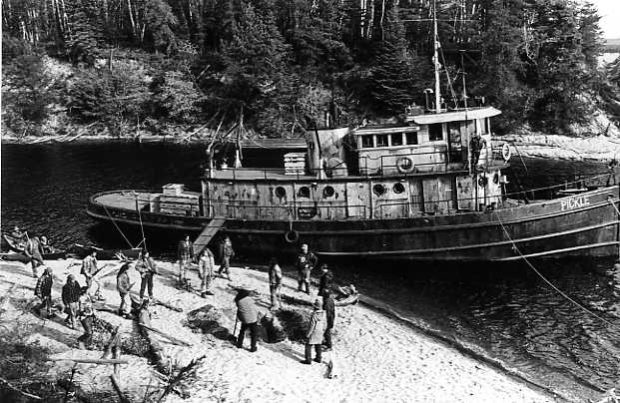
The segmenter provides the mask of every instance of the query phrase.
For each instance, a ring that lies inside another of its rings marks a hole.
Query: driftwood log
[[[107,359],[99,358],[101,359],[87,358],[72,358],[68,357],[52,358],[51,357],[46,360],[51,361],[72,361],[78,363],[86,363],[104,365],[126,364],[130,363],[126,360],[120,359]]]

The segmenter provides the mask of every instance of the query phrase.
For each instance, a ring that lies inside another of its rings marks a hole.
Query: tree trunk
[[[138,35],[134,18],[132,4],[131,5],[131,0],[127,0],[128,12],[133,35],[135,39],[138,39]]]

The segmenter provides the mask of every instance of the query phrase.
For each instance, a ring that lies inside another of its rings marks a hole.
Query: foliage
[[[115,135],[141,120],[193,125],[220,112],[229,126],[243,114],[245,124],[271,136],[288,135],[293,126],[311,127],[327,114],[345,119],[335,124],[355,123],[367,115],[388,117],[400,113],[413,102],[422,103],[421,91],[432,86],[432,26],[427,20],[432,16],[431,1],[372,0],[363,2],[351,0],[7,0],[2,3],[4,68],[23,88],[13,87],[14,95],[2,90],[10,107],[3,107],[4,122],[21,132],[37,133],[37,126],[49,113],[49,103],[56,98],[69,109],[69,116],[78,122],[101,120]],[[559,0],[438,0],[441,75],[442,91],[450,106],[463,102],[463,81],[467,81],[467,96],[485,96],[504,112],[496,128],[505,132],[524,124],[556,133],[589,117],[592,106],[583,100],[594,99],[606,106],[617,101],[616,91],[597,61],[603,49],[597,11],[591,3]],[[77,71],[70,83],[75,92],[46,88],[45,79],[34,58],[32,67],[23,65],[43,48],[49,55],[73,62]],[[104,70],[102,59],[127,52],[139,60],[144,71],[137,75],[121,63],[110,72]]]

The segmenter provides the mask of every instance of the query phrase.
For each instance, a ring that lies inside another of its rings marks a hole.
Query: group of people
[[[179,267],[179,282],[180,286],[187,289],[191,289],[191,284],[187,274],[190,267],[196,260],[198,264],[198,274],[201,280],[200,293],[204,297],[213,293],[210,290],[215,274],[216,259],[212,251],[206,246],[196,257],[194,254],[194,246],[188,234],[179,243],[177,249],[177,255]],[[231,260],[235,255],[231,240],[228,236],[224,236],[219,244],[219,253],[218,254],[220,266],[217,273],[221,278],[225,275],[228,280],[231,280],[230,271],[230,264]]]
[[[325,263],[321,268],[321,274],[318,291],[318,297],[313,304],[313,310],[306,333],[305,358],[301,363],[312,364],[312,350],[315,350],[315,362],[321,362],[323,348],[332,349],[332,339],[331,335],[336,316],[334,296],[332,292],[333,282],[333,274]],[[237,347],[242,348],[246,331],[250,330],[251,342],[250,352],[257,352],[258,330],[258,312],[250,290],[240,288],[235,299],[237,310],[237,320],[241,322],[241,327],[236,342]],[[310,294],[310,280],[312,271],[318,263],[316,255],[309,251],[307,244],[303,244],[297,257],[295,266],[298,272],[298,291]],[[271,258],[269,265],[268,275],[272,310],[280,309],[282,305],[281,294],[283,277],[281,268],[276,258]]]

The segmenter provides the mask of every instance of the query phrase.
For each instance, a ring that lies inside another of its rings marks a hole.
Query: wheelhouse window
[[[363,135],[362,138],[362,148],[373,148],[374,144],[373,143],[373,136],[371,135]]]
[[[388,145],[388,136],[385,134],[381,135],[377,135],[376,137],[377,147],[387,147]]]
[[[417,132],[407,132],[406,135],[406,144],[409,145],[414,145],[418,144],[418,139]]]
[[[403,133],[393,133],[389,136],[391,137],[391,145],[394,146],[402,146],[403,144]]]
[[[439,123],[437,124],[433,124],[429,125],[429,141],[438,141],[443,140],[443,130],[442,125],[443,124]]]

